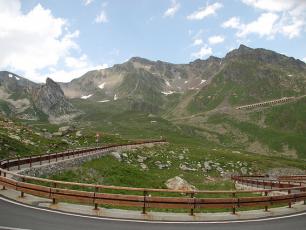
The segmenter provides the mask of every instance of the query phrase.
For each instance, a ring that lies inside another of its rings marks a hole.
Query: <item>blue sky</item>
[[[231,50],[238,47],[242,43],[254,48],[267,48],[306,61],[306,0],[208,0],[110,0],[106,1],[94,0],[67,0],[63,1],[53,0],[0,0],[0,47],[2,51],[0,55],[0,69],[9,70],[38,82],[43,81],[49,76],[58,81],[68,81],[83,74],[89,70],[109,67],[117,63],[121,63],[136,55],[153,60],[161,60],[174,63],[187,63],[198,58],[205,59],[211,55],[222,57]]]

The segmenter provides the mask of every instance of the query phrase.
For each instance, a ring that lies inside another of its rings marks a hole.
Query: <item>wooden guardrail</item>
[[[252,190],[210,191],[197,190],[191,191],[163,189],[137,188],[78,183],[52,180],[21,175],[17,174],[5,169],[0,169],[0,184],[4,189],[9,188],[20,192],[22,197],[27,194],[51,199],[53,203],[60,201],[68,201],[92,205],[97,209],[101,205],[136,207],[142,208],[142,213],[145,214],[149,208],[155,208],[188,209],[192,216],[196,210],[214,208],[229,208],[234,215],[239,208],[246,207],[264,207],[266,212],[270,206],[277,204],[287,204],[290,208],[293,203],[299,201],[306,201],[306,186],[302,186],[302,182],[298,182],[294,181],[284,182],[277,180],[268,180],[263,176],[243,177],[245,176],[232,176],[233,181],[259,188]],[[55,157],[63,157],[80,154],[88,152],[104,150],[110,150],[114,148],[153,143],[164,142],[164,140],[156,141],[144,141],[130,144],[120,145],[112,145],[96,148],[92,148],[73,151],[67,151],[60,153],[20,159],[13,159],[2,161],[1,167],[11,167],[40,161],[43,157],[46,160],[51,159],[58,159]],[[261,196],[247,196],[244,194],[255,194],[253,193],[261,194]],[[275,194],[275,192],[279,192],[284,194]],[[122,191],[117,193],[114,191]],[[176,193],[176,196],[171,195]]]
[[[89,204],[94,205],[95,209],[98,209],[98,205],[126,206],[131,207],[138,207],[142,208],[142,212],[146,213],[148,208],[162,208],[185,209],[189,209],[192,216],[196,209],[221,208],[231,208],[234,215],[237,209],[243,207],[264,207],[267,211],[269,206],[276,204],[286,204],[290,207],[293,202],[306,200],[306,186],[300,186],[290,183],[275,183],[275,181],[266,181],[235,177],[231,178],[239,182],[253,185],[269,187],[269,189],[259,189],[247,191],[190,191],[180,190],[158,189],[136,188],[113,186],[99,185],[67,182],[38,178],[20,175],[0,168],[0,183],[4,189],[8,188],[16,190],[21,192],[21,198],[25,193],[37,196],[51,199],[55,203],[61,200]],[[185,194],[187,197],[152,196],[154,192],[163,193],[174,193]],[[118,190],[126,192],[128,191],[138,193],[138,195],[133,195],[109,193],[104,190]],[[202,194],[217,195],[223,194],[230,197],[220,198],[200,198]],[[259,193],[263,196],[253,197],[240,197],[239,194],[250,194],[253,193]],[[94,190],[90,191],[70,189],[75,186]],[[288,193],[283,195],[269,195],[276,191]],[[32,182],[49,184],[49,186],[36,184]],[[139,195],[140,191],[143,195]]]
[[[40,162],[40,164],[44,161],[49,161],[49,163],[53,160],[58,161],[56,160],[60,160],[74,156],[80,156],[82,155],[100,151],[105,150],[112,150],[117,149],[123,147],[130,147],[145,144],[163,143],[167,143],[168,142],[164,139],[159,139],[161,140],[147,140],[135,141],[130,143],[124,144],[113,144],[97,147],[77,149],[64,151],[64,152],[53,153],[37,155],[32,155],[5,159],[0,161],[0,168],[10,170],[10,168],[14,167],[18,167],[19,170],[22,165],[29,165],[29,167],[32,167],[32,164],[35,163]]]

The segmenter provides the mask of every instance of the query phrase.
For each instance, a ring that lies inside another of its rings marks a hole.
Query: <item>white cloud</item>
[[[242,0],[242,2],[248,5],[262,10],[274,12],[280,12],[289,10],[296,5],[296,3],[300,2],[300,0],[259,0]]]
[[[88,63],[87,64],[87,65],[83,67],[74,68],[67,70],[62,69],[50,68],[48,73],[43,74],[39,72],[29,72],[24,75],[24,77],[36,82],[44,82],[46,79],[48,77],[58,82],[68,82],[75,78],[82,76],[84,74],[89,71],[94,70],[104,69],[110,67],[106,64],[98,65],[95,66]]]
[[[0,0],[0,68],[15,72],[31,80],[38,82],[43,82],[48,76],[57,81],[66,82],[72,79],[80,76],[90,70],[108,67],[104,64],[99,66],[94,66],[82,52],[76,41],[80,33],[78,30],[71,32],[70,33],[67,20],[53,16],[51,11],[38,4],[26,14],[21,11],[21,1],[17,0],[4,1]],[[73,51],[77,51],[79,58],[72,55]]]
[[[39,3],[26,14],[22,13],[21,8],[21,2],[18,0],[11,0],[9,1],[0,1],[0,69],[8,69],[25,73],[36,72],[43,69],[56,66],[60,60],[70,54],[71,50],[78,50],[80,49],[75,40],[79,35],[79,31],[69,32],[68,28],[68,24],[66,20],[61,18],[57,18],[53,16],[51,11],[42,7]]]
[[[70,68],[84,68],[88,66],[88,59],[86,55],[84,53],[80,58],[76,58],[71,56],[66,57],[65,60],[65,65]]]
[[[104,69],[110,67],[106,64],[101,64],[103,65],[92,66],[94,65],[89,65],[79,68],[75,68],[71,70],[55,70],[51,72],[46,75],[36,75],[36,79],[38,80],[45,79],[48,77],[53,79],[54,81],[61,82],[68,82],[75,78],[82,76],[84,74],[89,71],[94,70]]]
[[[90,5],[94,0],[83,0],[83,4],[86,6]]]
[[[195,39],[193,42],[193,46],[203,45],[201,44],[203,44],[203,40],[201,39]]]
[[[223,43],[225,39],[223,36],[217,35],[215,36],[213,36],[209,37],[208,41],[211,45],[220,44],[218,43]]]
[[[176,2],[176,0],[172,0],[171,2],[171,6],[164,12],[164,17],[173,17],[179,9],[180,7],[180,3]]]
[[[277,32],[275,29],[275,24],[279,17],[277,14],[271,13],[263,13],[256,20],[245,25],[241,25],[241,29],[240,30],[237,34],[238,37],[244,37],[252,33],[258,34],[261,37],[268,36],[266,37],[272,38],[275,34]]]
[[[302,60],[305,64],[306,62],[306,58],[305,56]]]
[[[216,11],[224,6],[221,3],[217,2],[216,3],[209,5],[208,5],[205,7],[200,8],[196,11],[189,15],[187,17],[188,20],[201,20],[208,16],[216,14]]]
[[[97,15],[95,19],[95,22],[98,23],[104,23],[108,22],[108,19],[105,11],[103,9],[100,13],[100,14]]]
[[[207,56],[211,55],[213,52],[212,53],[212,48],[211,48],[206,45],[202,46],[198,52],[195,52],[190,55],[194,58],[198,58],[202,59]]]
[[[239,29],[241,24],[240,22],[240,18],[236,17],[233,17],[229,19],[222,24],[222,27],[226,28],[230,28]]]
[[[243,3],[254,8],[258,10],[265,11],[266,18],[264,19],[271,23],[268,24],[269,28],[263,27],[264,33],[257,33],[261,36],[264,36],[269,33],[268,38],[273,38],[273,35],[280,34],[291,39],[299,36],[306,27],[306,1],[298,0],[242,0]],[[256,21],[260,24],[259,20],[264,20],[262,13],[260,18],[253,22],[249,23],[249,29],[253,30],[256,25]],[[238,35],[248,34],[248,32],[244,32],[240,31]],[[270,18],[268,18],[267,14],[270,14]],[[275,21],[272,20],[277,17]],[[255,29],[257,31],[260,29]],[[253,28],[250,28],[251,25]]]

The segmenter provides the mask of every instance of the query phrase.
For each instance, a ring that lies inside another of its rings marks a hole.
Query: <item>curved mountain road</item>
[[[306,212],[297,214],[290,217],[283,217],[258,220],[217,223],[165,223],[143,222],[140,221],[136,222],[124,220],[117,220],[105,219],[97,217],[88,217],[71,214],[66,214],[20,204],[0,198],[0,229],[23,230],[23,229],[40,230],[53,230],[57,229],[66,230],[82,230],[86,229],[91,230],[111,230],[142,230],[146,229],[151,230],[179,230],[192,229],[227,230],[269,230],[273,229],[282,230],[298,230],[305,229],[306,221]]]

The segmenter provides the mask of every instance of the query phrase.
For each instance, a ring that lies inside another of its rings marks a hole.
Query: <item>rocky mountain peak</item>
[[[46,84],[43,86],[42,87],[49,90],[52,93],[64,95],[64,94],[59,84],[54,81],[50,78],[47,78],[46,80]]]

